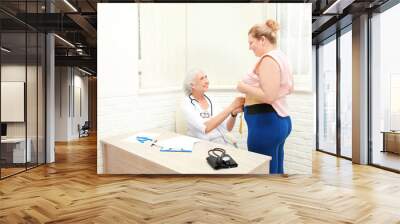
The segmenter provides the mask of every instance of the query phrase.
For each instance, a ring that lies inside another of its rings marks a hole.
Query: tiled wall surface
[[[100,139],[105,136],[110,136],[133,131],[137,131],[155,128],[160,128],[171,131],[175,131],[175,114],[179,100],[182,96],[182,93],[178,91],[169,91],[165,92],[148,93],[128,96],[112,97],[98,100],[98,138]],[[290,106],[293,126],[292,132],[286,143],[285,152],[285,172],[290,173],[302,173],[311,174],[312,152],[314,145],[314,127],[313,94],[308,92],[296,92],[287,99]],[[229,104],[236,94],[234,91],[222,90],[210,90],[209,95],[213,100],[214,104],[223,107]],[[240,148],[246,149],[247,129],[245,125],[243,135],[238,134],[239,120],[237,120],[233,133],[239,141]],[[98,158],[98,172],[102,173],[101,166],[102,163],[100,150]]]

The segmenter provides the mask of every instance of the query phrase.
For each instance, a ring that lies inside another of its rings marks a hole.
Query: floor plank
[[[368,166],[354,165],[349,161],[316,152],[313,158],[313,175],[265,176],[199,176],[187,175],[183,176],[109,175],[100,176],[96,174],[96,138],[92,136],[78,141],[56,144],[56,163],[39,167],[0,181],[0,223],[400,223],[400,175]]]

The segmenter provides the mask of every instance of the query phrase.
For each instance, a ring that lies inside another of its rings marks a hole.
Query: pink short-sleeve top
[[[286,101],[286,96],[290,94],[293,90],[293,78],[289,64],[287,56],[281,51],[276,49],[271,51],[260,57],[254,68],[252,72],[244,76],[243,82],[254,87],[260,87],[259,74],[256,73],[256,69],[258,65],[264,57],[269,56],[275,60],[278,64],[280,69],[280,86],[278,91],[278,97],[275,101],[270,104],[278,114],[282,117],[289,116],[288,111],[288,107]]]

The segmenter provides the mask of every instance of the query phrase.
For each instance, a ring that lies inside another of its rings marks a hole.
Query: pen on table
[[[155,146],[157,142],[157,139],[154,139],[151,144],[150,146]]]

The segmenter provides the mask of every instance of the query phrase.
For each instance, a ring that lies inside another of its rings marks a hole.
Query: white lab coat
[[[227,131],[227,120],[228,118],[223,121],[218,127],[206,134],[205,131],[206,127],[204,123],[212,117],[204,118],[199,114],[203,113],[207,113],[211,115],[211,107],[210,102],[211,100],[212,108],[212,116],[217,115],[221,110],[218,106],[214,104],[210,98],[210,101],[207,100],[209,105],[207,110],[203,110],[200,106],[196,100],[194,100],[193,96],[185,96],[181,103],[181,108],[182,112],[187,124],[187,131],[188,129],[187,135],[201,139],[213,142],[224,144],[228,143],[224,136]]]

